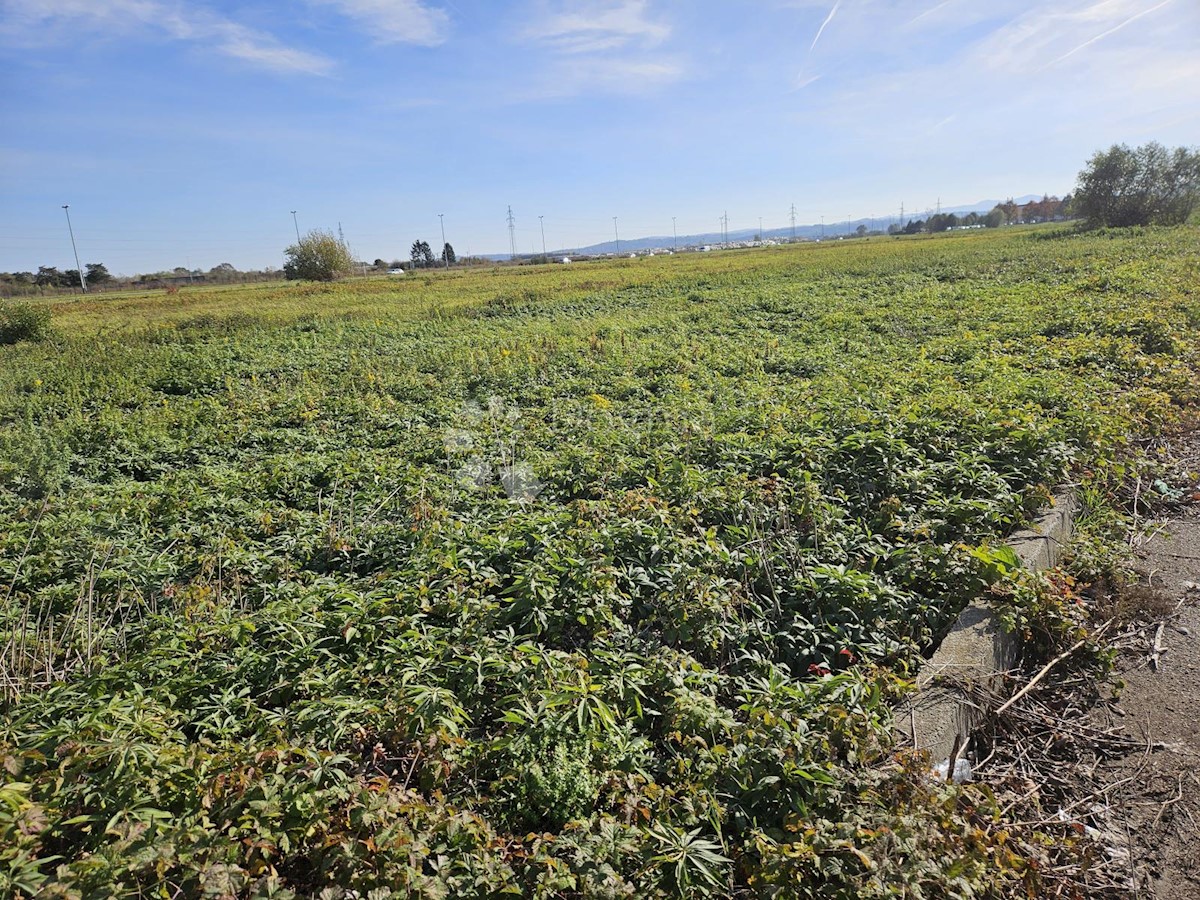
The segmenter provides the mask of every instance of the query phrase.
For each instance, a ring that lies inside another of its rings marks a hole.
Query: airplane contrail
[[[810,54],[815,48],[823,33],[834,17],[843,0],[836,0],[832,8],[818,30],[810,47]]]
[[[1048,68],[1063,61],[1089,46],[1122,29],[1136,20],[1148,15],[1169,4],[1173,0],[1164,0],[1154,6],[1130,17],[1113,27],[1080,44],[1066,53],[1054,60],[1045,67]]]
[[[920,14],[906,23],[906,27],[914,24],[924,18],[935,13],[955,0],[944,0],[942,2]]]

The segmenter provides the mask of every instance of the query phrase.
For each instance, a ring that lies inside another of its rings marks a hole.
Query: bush
[[[287,278],[320,281],[331,281],[350,272],[353,264],[353,258],[347,246],[330,232],[312,230],[297,243],[287,248],[284,271]]]
[[[1155,142],[1132,149],[1125,145],[1115,145],[1108,150],[1097,152],[1079,175],[1075,203],[1076,212],[1092,226],[1120,227],[1154,225],[1176,225],[1186,223],[1200,202],[1200,153],[1180,147],[1170,150]]]
[[[47,307],[37,306],[27,303],[15,303],[0,306],[0,344],[12,344],[23,340],[38,341],[48,338],[50,334],[51,313]]]

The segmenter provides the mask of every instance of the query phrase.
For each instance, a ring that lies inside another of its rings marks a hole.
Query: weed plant
[[[895,749],[890,711],[938,634],[1003,572],[1001,543],[1064,482],[1112,486],[1137,465],[1133,438],[1167,431],[1195,400],[1200,236],[1186,228],[1082,235],[1031,230],[436,274],[402,280],[207,289],[48,303],[59,339],[0,346],[0,760],[0,894],[54,897],[674,897],[996,897],[1037,890],[1037,850],[1013,845],[987,789],[937,784]]]

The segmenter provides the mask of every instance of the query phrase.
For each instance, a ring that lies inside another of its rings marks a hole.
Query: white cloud
[[[662,43],[670,34],[669,26],[647,18],[645,0],[621,0],[621,2],[592,2],[571,4],[571,9],[547,16],[528,29],[527,36],[543,43],[562,53],[591,53],[622,48],[630,45],[653,46]]]
[[[1016,16],[1004,26],[996,29],[976,46],[975,58],[995,68],[1038,69],[1062,62],[1145,17],[1144,25],[1153,26],[1153,19],[1147,17],[1170,4],[1171,0],[1155,3],[1144,0],[1097,0],[1085,3],[1058,0],[1039,4],[1035,9]]]
[[[1079,52],[1121,30],[1139,19],[1156,11],[1169,4],[1173,0],[1163,0],[1155,6],[1130,15],[1101,33],[1087,39],[1047,65],[1054,65],[1064,61]]]
[[[158,32],[169,38],[199,44],[223,55],[274,71],[286,73],[325,74],[332,68],[332,61],[323,56],[284,45],[271,35],[242,25],[209,10],[166,0],[9,0],[7,7],[8,16],[0,35],[22,43],[45,43],[76,36],[80,27],[88,27],[102,35],[126,34],[141,28]]]
[[[381,43],[406,43],[433,47],[444,42],[450,25],[449,17],[444,10],[430,6],[420,0],[310,0],[316,3],[337,8],[341,13],[360,22]]]
[[[522,34],[523,40],[549,52],[550,60],[539,87],[532,92],[531,98],[564,97],[592,91],[630,95],[651,92],[682,77],[686,68],[677,56],[663,51],[661,46],[671,35],[671,27],[664,22],[650,16],[646,0],[576,0],[548,7],[544,4]]]

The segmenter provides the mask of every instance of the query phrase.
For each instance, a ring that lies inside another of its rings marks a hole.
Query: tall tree
[[[454,265],[456,262],[456,255],[451,243],[445,243],[442,251],[441,260],[442,263],[448,265]]]
[[[1091,225],[1124,226],[1156,224],[1169,225],[1185,223],[1200,204],[1200,152],[1181,147],[1170,150],[1155,141],[1132,149],[1126,145],[1113,145],[1108,151],[1098,151],[1079,174],[1074,200],[1075,211]]]
[[[422,240],[418,240],[413,242],[410,253],[413,266],[422,268],[431,266],[434,261],[432,250],[428,242]]]

